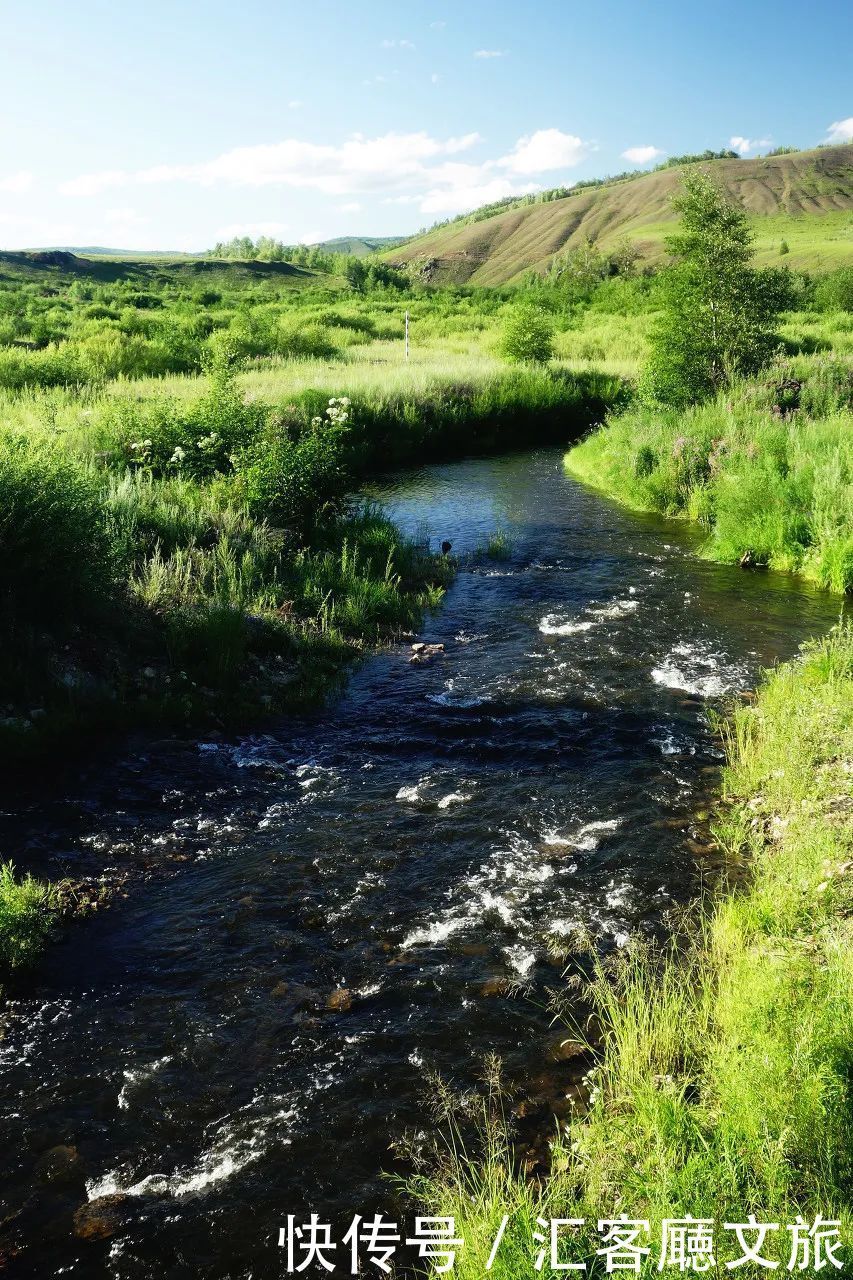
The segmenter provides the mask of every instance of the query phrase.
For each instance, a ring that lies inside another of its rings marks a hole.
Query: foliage
[[[353,474],[347,459],[347,426],[349,422],[350,399],[332,397],[323,415],[315,415],[308,428],[292,436],[278,424],[272,424],[244,455],[238,469],[244,484],[250,512],[303,536],[331,515],[339,513],[347,493],[353,485]]]
[[[752,235],[744,213],[730,204],[705,173],[689,173],[674,207],[682,214],[679,232],[668,241],[678,262],[666,275],[660,294],[663,310],[651,336],[651,356],[644,376],[647,389],[656,399],[673,404],[690,404],[714,394],[736,375],[755,373],[769,358],[775,344],[772,329],[784,302],[782,286],[772,274],[751,269]]]
[[[740,384],[714,402],[684,411],[659,412],[640,405],[609,423],[566,456],[571,472],[639,507],[701,520],[708,533],[706,553],[721,561],[799,571],[825,587],[841,592],[853,589],[853,448],[848,419],[853,402],[853,373],[841,362],[824,361],[814,366],[807,379],[792,379],[790,366],[779,366],[763,386]],[[799,408],[786,403],[786,388],[794,384]]]
[[[91,470],[44,443],[33,444],[25,435],[0,435],[0,632],[49,620],[63,620],[97,613],[105,596],[109,596],[121,570],[121,556],[100,499],[99,486]]]
[[[842,268],[825,276],[816,282],[813,292],[814,305],[818,310],[826,312],[842,311],[853,312],[853,268]]]
[[[12,862],[0,863],[0,974],[30,965],[36,960],[44,945],[51,925],[50,911],[54,901],[54,893],[49,886],[38,881],[29,874],[17,879]]]
[[[553,351],[553,327],[547,315],[542,309],[527,303],[521,303],[512,310],[505,323],[501,345],[502,354],[509,360],[520,363],[545,363],[552,358]]]

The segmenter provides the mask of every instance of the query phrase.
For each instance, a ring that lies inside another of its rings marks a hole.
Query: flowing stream
[[[699,561],[689,529],[624,511],[565,477],[559,453],[551,451],[427,467],[374,490],[404,530],[451,540],[462,570],[421,638],[445,646],[432,660],[412,665],[409,645],[372,657],[356,672],[344,697],[324,712],[247,738],[147,744],[79,770],[37,803],[16,796],[1,802],[0,851],[20,866],[55,875],[134,868],[127,896],[69,931],[32,979],[10,991],[0,1049],[6,1250],[8,1275],[137,1278],[274,1276],[285,1272],[276,1237],[289,1212],[342,1222],[384,1196],[378,1174],[396,1166],[391,1140],[428,1122],[422,1098],[433,1070],[468,1087],[492,1051],[550,1120],[573,1067],[559,1060],[544,994],[561,983],[552,943],[567,945],[579,926],[592,932],[603,952],[621,947],[634,930],[661,930],[667,910],[695,895],[703,873],[715,865],[702,818],[720,759],[705,710],[833,623],[838,603],[782,576],[752,574]],[[512,545],[507,559],[467,558],[500,525]],[[81,1220],[79,1206],[120,1192],[100,1239],[96,1204]]]

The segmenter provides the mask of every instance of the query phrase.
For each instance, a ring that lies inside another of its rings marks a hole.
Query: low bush
[[[547,363],[553,356],[553,324],[544,309],[527,303],[520,303],[512,309],[505,323],[500,346],[501,352],[506,359],[520,363]]]

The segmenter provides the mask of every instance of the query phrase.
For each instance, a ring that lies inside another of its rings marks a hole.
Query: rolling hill
[[[189,281],[235,288],[245,287],[264,279],[273,280],[280,286],[299,288],[319,283],[326,287],[346,287],[343,280],[286,262],[222,260],[163,254],[115,255],[109,256],[93,253],[88,257],[61,248],[23,251],[0,251],[0,280],[55,277],[57,281],[65,281],[74,276],[86,276],[104,282],[126,279],[140,282]]]
[[[309,246],[331,253],[337,253],[360,257],[364,257],[383,250],[389,250],[405,242],[406,237],[376,237],[342,236],[332,239],[319,242],[315,245]]]
[[[593,240],[605,251],[625,239],[635,242],[645,262],[656,262],[666,254],[665,240],[675,218],[671,203],[679,188],[685,168],[671,167],[600,186],[582,187],[560,199],[511,207],[479,221],[464,217],[418,236],[385,255],[391,264],[416,264],[429,281],[497,285],[517,281],[527,270],[544,271],[556,255]],[[819,270],[853,263],[853,143],[753,159],[719,159],[703,164],[732,199],[748,210],[755,230],[758,261]],[[780,260],[781,241],[787,242],[789,252]]]

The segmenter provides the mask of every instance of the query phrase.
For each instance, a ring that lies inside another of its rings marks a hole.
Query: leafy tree
[[[355,292],[364,292],[368,271],[366,264],[359,258],[353,257],[347,261],[344,273],[347,280]]]
[[[567,251],[555,258],[549,270],[549,278],[551,282],[566,291],[568,295],[578,301],[589,297],[601,283],[611,272],[610,260],[606,257],[592,239],[587,239],[583,244]]]
[[[685,405],[712,396],[736,375],[753,373],[767,361],[774,347],[773,325],[784,305],[786,290],[776,274],[751,268],[753,237],[744,212],[732,205],[704,171],[686,175],[682,192],[674,204],[681,217],[679,232],[667,240],[677,262],[663,274],[660,289],[662,313],[652,333],[650,359],[644,372],[645,389],[660,401]]]
[[[545,363],[553,356],[553,328],[550,318],[542,309],[529,303],[522,303],[513,308],[505,324],[501,344],[501,351],[505,358],[515,362]]]

